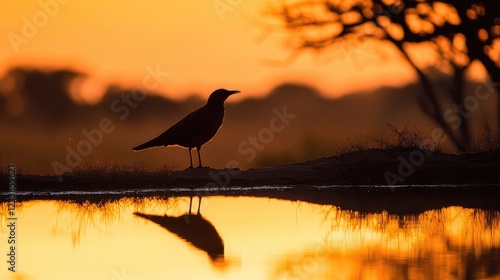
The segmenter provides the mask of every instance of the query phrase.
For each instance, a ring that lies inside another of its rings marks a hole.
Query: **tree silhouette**
[[[11,96],[16,96],[22,101],[24,109],[20,113],[33,117],[35,117],[39,120],[52,125],[57,125],[65,123],[69,119],[76,114],[77,106],[72,99],[69,92],[70,85],[73,80],[80,77],[84,77],[84,74],[71,70],[64,69],[58,70],[46,70],[18,67],[9,70],[0,81],[0,85],[8,80],[12,85],[10,86]]]
[[[272,13],[274,17],[278,17],[288,32],[290,46],[298,50],[309,49],[317,50],[347,42],[354,43],[354,47],[368,40],[379,40],[392,43],[416,73],[423,87],[423,96],[419,101],[419,105],[425,114],[431,117],[447,134],[458,149],[465,152],[472,140],[470,124],[470,106],[464,105],[465,72],[473,61],[479,61],[490,75],[490,80],[495,85],[496,93],[500,92],[500,75],[500,0],[472,0],[462,1],[440,0],[413,0],[409,1],[393,0],[299,0],[291,2],[285,2]],[[443,64],[451,70],[453,84],[444,93],[437,90],[424,70],[419,67],[408,51],[412,45],[426,43],[432,45]],[[490,86],[479,90],[495,91]],[[500,113],[497,124],[500,132]],[[500,108],[500,98],[498,98],[498,108]],[[452,104],[443,102],[448,99]]]

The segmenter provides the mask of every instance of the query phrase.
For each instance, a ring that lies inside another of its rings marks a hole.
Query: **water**
[[[98,203],[89,202],[79,197],[74,200],[29,200],[18,203],[16,232],[17,252],[16,274],[9,272],[6,265],[8,248],[7,203],[1,203],[0,251],[2,256],[0,268],[0,279],[176,279],[500,279],[500,212],[496,211],[451,206],[408,215],[392,215],[386,212],[366,213],[342,209],[336,206],[248,196],[208,196],[202,198],[200,208],[201,216],[197,216],[199,198],[192,198],[192,216],[188,215],[191,198],[160,195],[141,197],[131,196]],[[158,216],[139,216],[133,213]],[[223,244],[222,254],[217,253]]]

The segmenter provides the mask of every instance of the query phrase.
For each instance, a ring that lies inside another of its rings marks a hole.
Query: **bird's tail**
[[[138,151],[145,149],[159,146],[163,146],[164,144],[159,143],[159,140],[156,138],[145,143],[135,147],[131,150]]]

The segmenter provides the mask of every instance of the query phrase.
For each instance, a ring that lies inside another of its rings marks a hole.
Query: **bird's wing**
[[[135,150],[140,150],[160,146],[177,145],[186,146],[186,142],[190,141],[200,136],[200,132],[204,131],[213,121],[214,116],[210,112],[206,106],[192,112],[175,124],[170,128],[155,138],[132,149]]]
[[[201,108],[192,112],[178,122],[158,137],[167,140],[174,141],[170,144],[177,144],[187,139],[191,139],[199,136],[201,131],[209,127],[213,120],[212,121],[213,116],[205,106]]]
[[[174,136],[174,135],[184,139],[194,137],[200,133],[200,130],[206,129],[212,121],[212,115],[206,107],[202,107],[197,110],[192,112],[184,118],[170,128],[164,132]]]

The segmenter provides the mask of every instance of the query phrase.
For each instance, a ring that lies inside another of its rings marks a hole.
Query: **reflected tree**
[[[485,86],[477,91],[499,92],[500,88],[500,41],[500,2],[493,0],[474,0],[462,1],[440,0],[415,0],[409,1],[389,0],[298,0],[296,1],[284,1],[279,7],[272,10],[272,16],[278,18],[289,36],[288,45],[295,50],[320,50],[346,43],[355,48],[370,40],[389,42],[397,49],[408,64],[414,69],[423,88],[423,94],[419,100],[419,105],[423,111],[445,131],[459,151],[466,151],[473,139],[470,124],[470,106],[466,105],[465,81],[465,73],[473,61],[481,63],[487,71],[495,87]],[[419,66],[418,59],[410,54],[414,45],[430,45],[435,51],[441,68],[452,73],[452,84],[444,91],[438,91],[423,67]],[[497,122],[497,129],[500,129],[500,113]],[[497,106],[500,108],[500,97]]]
[[[386,212],[376,213],[365,213],[333,207],[320,208],[324,211],[324,221],[330,227],[324,238],[319,238],[317,243],[301,252],[287,254],[277,261],[272,276],[279,279],[443,279],[497,279],[500,274],[500,249],[497,244],[500,239],[500,212],[496,211],[451,207],[426,211],[419,214],[401,215],[393,215]]]

